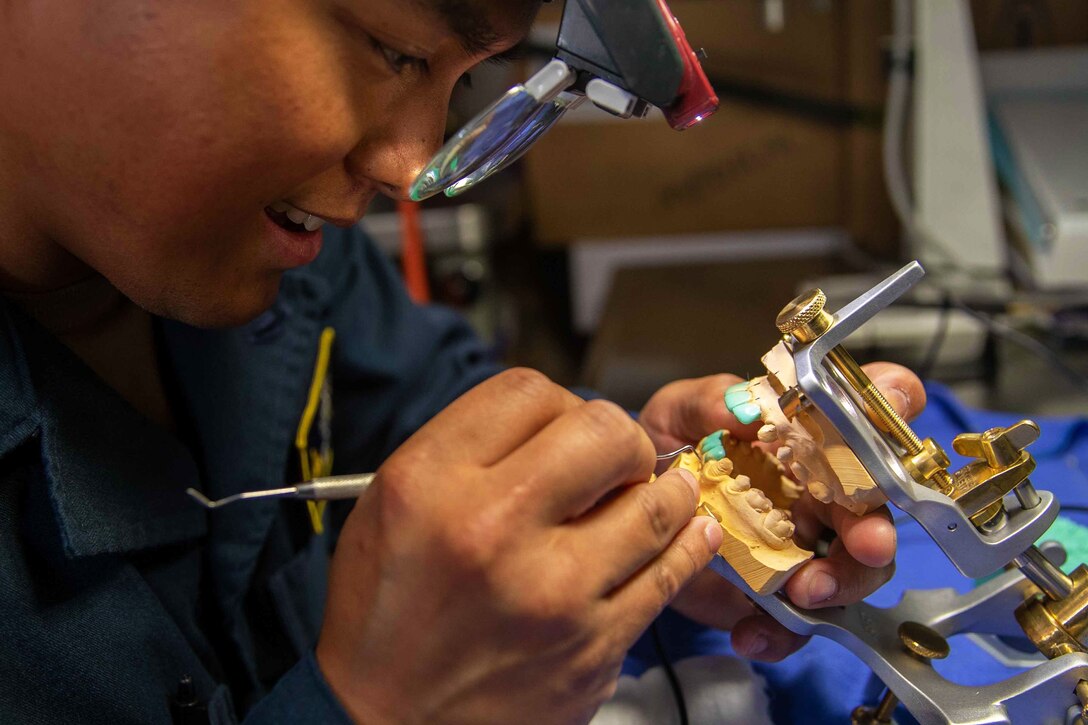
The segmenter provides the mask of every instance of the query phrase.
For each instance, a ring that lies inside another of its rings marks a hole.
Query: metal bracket
[[[827,354],[866,322],[912,288],[925,274],[919,262],[912,262],[836,312],[832,327],[811,343],[794,346],[793,353],[799,387],[832,423],[892,503],[916,519],[962,574],[976,579],[991,574],[1028,548],[1048,529],[1058,515],[1058,506],[1052,494],[1040,490],[1040,504],[1027,510],[1009,503],[1007,523],[991,532],[980,532],[956,502],[940,493],[915,483],[892,449],[862,410],[852,393],[823,362]]]

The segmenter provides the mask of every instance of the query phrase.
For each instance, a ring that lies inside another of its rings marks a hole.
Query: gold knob
[[[820,289],[813,289],[797,297],[780,311],[776,319],[776,327],[784,334],[791,334],[804,344],[817,338],[829,329],[833,321],[832,315],[824,310],[827,301],[826,296]]]
[[[946,639],[934,630],[917,622],[905,621],[899,625],[897,633],[905,649],[910,653],[924,660],[943,659],[949,655],[950,649]]]
[[[949,646],[946,639],[931,628],[916,622],[906,621],[899,625],[897,632],[901,642],[906,651],[915,657],[926,662],[933,659],[943,659],[949,655]],[[858,706],[851,714],[851,725],[889,725],[892,721],[892,715],[900,700],[890,689],[886,689],[877,707]]]

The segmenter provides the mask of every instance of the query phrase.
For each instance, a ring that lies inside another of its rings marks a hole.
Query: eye
[[[401,53],[390,47],[371,37],[370,42],[377,52],[382,55],[387,64],[394,73],[400,74],[409,68],[425,72],[429,69],[426,59],[421,58]]]

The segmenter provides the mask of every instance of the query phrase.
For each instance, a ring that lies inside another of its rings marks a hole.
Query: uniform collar
[[[7,303],[0,296],[0,459],[27,440],[38,427],[37,405],[22,344],[8,309]]]
[[[175,437],[144,418],[94,375],[80,360],[38,325],[0,297],[0,441],[0,464],[17,447],[37,441],[45,474],[44,479],[64,555],[74,557],[129,552],[195,539],[206,533],[206,513],[192,505],[183,490],[198,483],[197,466],[185,448]]]
[[[197,422],[194,441],[202,466],[204,492],[211,498],[221,498],[244,491],[278,487],[297,479],[297,472],[288,473],[289,456],[313,372],[320,335],[332,294],[326,279],[306,267],[285,274],[275,306],[246,326],[222,330],[200,330],[174,322],[163,322],[163,340],[167,358],[173,362],[177,392],[191,418]],[[225,507],[211,512],[209,543],[211,584],[227,613],[240,607],[268,533],[282,503],[267,499]],[[306,516],[304,507],[296,512],[301,517]]]
[[[209,532],[209,516],[183,493],[188,486],[200,488],[215,499],[241,491],[282,485],[290,447],[307,392],[323,318],[332,297],[323,275],[301,268],[285,275],[276,306],[247,326],[225,330],[202,330],[162,320],[163,339],[186,414],[198,422],[194,443],[201,465],[180,441],[136,412],[57,340],[0,295],[0,471],[6,455],[38,433],[50,502],[65,555],[75,557],[134,551],[202,537]],[[250,572],[239,569],[238,561],[253,563],[277,509],[276,502],[254,503],[216,511],[211,520],[213,558],[222,555],[233,580],[222,585],[229,597],[241,597]]]

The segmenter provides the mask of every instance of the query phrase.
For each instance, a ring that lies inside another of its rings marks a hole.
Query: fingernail
[[[818,603],[826,601],[833,597],[838,592],[838,583],[833,577],[823,572],[819,572],[812,576],[809,587],[809,598],[811,603]]]
[[[897,378],[890,378],[888,379],[880,379],[873,381],[875,386],[880,390],[888,402],[898,414],[903,415],[907,414],[910,410],[910,399],[906,392],[901,388],[896,386]]]
[[[680,469],[675,469],[690,487],[696,498],[700,495],[700,490],[698,482],[693,473],[685,469],[679,468]]]
[[[705,536],[710,550],[716,552],[722,544],[723,534],[720,524],[712,519],[708,519],[704,531]]]
[[[752,658],[756,657],[768,649],[768,642],[765,636],[761,634],[757,634],[749,641],[747,646],[741,648],[740,654],[745,657]]]

